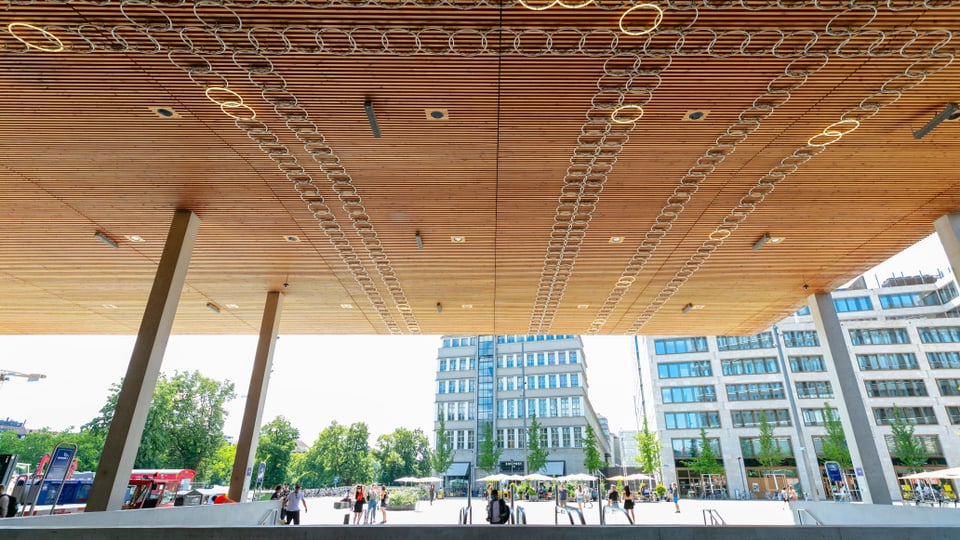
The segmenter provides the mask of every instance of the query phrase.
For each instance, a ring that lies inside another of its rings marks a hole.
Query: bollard
[[[344,515],[343,521],[343,525],[350,525],[350,513],[348,513]]]

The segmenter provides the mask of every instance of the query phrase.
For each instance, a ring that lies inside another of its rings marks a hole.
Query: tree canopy
[[[492,427],[492,422],[484,422],[482,434],[483,436],[479,444],[477,456],[477,468],[487,471],[493,472],[497,467],[502,450],[498,445]]]
[[[822,443],[822,453],[825,461],[834,461],[838,463],[845,469],[852,467],[852,460],[841,420],[834,410],[830,406],[826,401],[824,404],[824,419],[826,434]]]
[[[659,476],[660,470],[662,465],[661,456],[662,446],[656,432],[650,430],[646,417],[643,420],[642,430],[636,435],[636,439],[638,448],[638,453],[635,459],[639,466],[642,472]]]
[[[541,434],[541,426],[534,413],[527,434],[527,473],[535,473],[543,468],[546,464],[549,457],[549,453],[542,443]]]
[[[586,424],[585,435],[583,440],[584,454],[584,465],[589,474],[605,468],[607,464],[602,458],[599,449],[599,445],[595,431],[590,424]]]
[[[451,443],[446,432],[444,415],[440,414],[438,417],[439,426],[436,435],[436,447],[431,457],[431,467],[436,474],[442,476],[449,468],[452,464],[454,459],[454,454]]]
[[[891,423],[892,446],[891,456],[899,460],[900,464],[912,472],[918,472],[927,461],[929,456],[922,441],[914,437],[914,426],[904,420],[902,411],[899,407],[893,406],[894,419]]]
[[[270,422],[261,427],[255,459],[256,463],[265,462],[264,485],[270,486],[287,482],[287,468],[290,461],[291,453],[295,447],[299,432],[289,421],[282,416],[278,416]],[[251,480],[256,481],[255,475]]]
[[[759,441],[759,446],[756,457],[761,466],[770,469],[774,468],[782,464],[784,457],[782,451],[775,438],[773,432],[773,427],[769,422],[765,411],[760,411]]]
[[[717,453],[707,436],[705,428],[701,428],[699,441],[693,448],[693,459],[681,462],[697,475],[712,474],[721,474],[724,469],[723,465],[719,461]]]
[[[406,476],[412,476],[419,477],[428,475],[430,471],[430,454],[429,441],[421,429],[411,430],[403,428],[396,428],[393,433],[381,435],[377,440],[376,446],[373,450],[373,456],[379,465],[379,480],[383,483],[392,483],[394,479]]]

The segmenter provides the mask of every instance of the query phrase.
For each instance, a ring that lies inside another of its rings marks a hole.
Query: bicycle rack
[[[726,524],[718,512],[714,509],[703,509],[704,526],[725,526]]]

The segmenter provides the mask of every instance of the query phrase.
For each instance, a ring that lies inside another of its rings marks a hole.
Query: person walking
[[[387,508],[388,494],[387,487],[383,486],[381,493],[380,503],[380,507],[382,515],[382,520],[381,524],[387,523]]]
[[[679,490],[676,482],[673,482],[670,487],[670,493],[672,497],[673,502],[675,506],[675,513],[680,513],[680,509],[678,501],[679,501]]]
[[[355,488],[354,492],[353,525],[359,525],[362,512],[363,514],[365,499],[364,487],[362,484],[358,484]]]
[[[364,518],[364,524],[375,524],[376,522],[377,505],[379,501],[379,489],[376,483],[371,485],[366,494],[367,506],[366,512]]]
[[[613,506],[611,507],[619,508],[619,493],[615,485],[611,483],[611,487],[607,497],[608,499],[608,506]]]
[[[430,505],[432,506],[435,497],[436,491],[435,487],[433,483],[430,483],[428,488]]]
[[[582,515],[583,510],[584,496],[583,485],[578,483],[576,490],[576,500],[579,509]]]
[[[634,495],[631,491],[629,485],[625,485],[624,490],[623,496],[624,506],[622,506],[630,519],[631,524],[635,524],[634,505]]]
[[[294,490],[288,494],[285,505],[287,522],[288,525],[292,523],[298,525],[300,524],[300,507],[303,506],[303,511],[307,512],[307,505],[305,501],[305,496],[301,490],[301,486],[299,483],[295,485]]]

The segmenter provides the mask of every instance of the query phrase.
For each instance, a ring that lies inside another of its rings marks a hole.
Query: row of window
[[[577,335],[499,335],[496,342],[501,344],[506,343],[537,342],[570,339],[576,339]]]
[[[689,459],[700,453],[702,448],[702,441],[698,438],[671,439],[671,444],[674,457],[680,459]],[[934,457],[944,456],[938,435],[916,435],[915,437],[923,446],[929,456]],[[739,441],[742,455],[746,458],[757,457],[760,450],[760,437],[741,437]],[[773,437],[774,442],[783,457],[794,457],[791,437]],[[811,436],[816,456],[823,456],[823,445],[825,436]],[[722,454],[719,439],[709,437],[706,442],[719,458]],[[885,435],[884,438],[887,449],[892,455],[894,444],[893,435]]]
[[[582,398],[578,396],[570,397],[528,399],[526,401],[519,399],[497,400],[497,418],[529,418],[535,416],[540,418],[559,417],[583,416]]]
[[[450,447],[455,450],[473,450],[475,446],[475,430],[449,430],[448,428],[445,432]]]
[[[777,373],[781,370],[775,357],[765,357],[763,358],[721,360],[722,375],[735,375]],[[658,374],[660,379],[703,377],[714,376],[710,360],[694,360],[683,362],[666,362],[658,363]],[[822,355],[806,355],[804,356],[789,356],[790,368],[792,372],[826,372],[826,364]],[[957,357],[958,366],[960,364],[960,353]]]
[[[729,384],[725,386],[728,401],[752,401],[781,399],[786,398],[782,382],[760,382],[757,383]],[[661,393],[663,403],[717,402],[715,389],[713,385],[663,387]],[[798,398],[831,398],[835,395],[830,381],[799,381],[795,383]]]
[[[458,347],[473,346],[477,345],[477,336],[466,336],[464,337],[443,338],[442,344],[443,348]]]
[[[459,393],[465,393],[474,392],[476,388],[476,380],[471,378],[472,379],[451,379],[438,381],[438,394]]]
[[[438,403],[438,415],[443,417],[448,421],[461,420],[475,420],[475,403],[467,401],[457,401],[455,402],[442,402]]]
[[[476,369],[476,357],[465,357],[463,358],[447,358],[439,360],[439,366],[438,370],[441,372],[454,371],[472,371]]]
[[[574,388],[581,386],[581,378],[579,373],[560,373],[558,374],[526,376],[526,389],[531,390],[539,389]],[[504,391],[519,390],[523,389],[524,378],[517,376],[497,377],[497,390]]]
[[[575,364],[579,364],[579,355],[577,350],[572,350],[568,351],[558,351],[529,353],[519,354],[521,353],[497,355],[496,368],[509,368],[520,367],[524,365],[527,367]]]
[[[757,410],[737,410],[731,411],[731,418],[733,427],[759,427],[762,422],[762,417],[765,416],[768,424],[774,427],[782,426],[786,427],[792,425],[788,409],[759,409]],[[665,413],[665,426],[667,430],[682,429],[717,428],[721,427],[720,415],[719,411],[701,411],[697,412],[687,412]]]
[[[584,429],[581,425],[570,427],[556,427],[540,428],[539,432],[540,446],[544,448],[583,448]],[[500,448],[510,449],[527,447],[529,440],[529,434],[522,428],[506,428],[497,430],[497,443]]]

